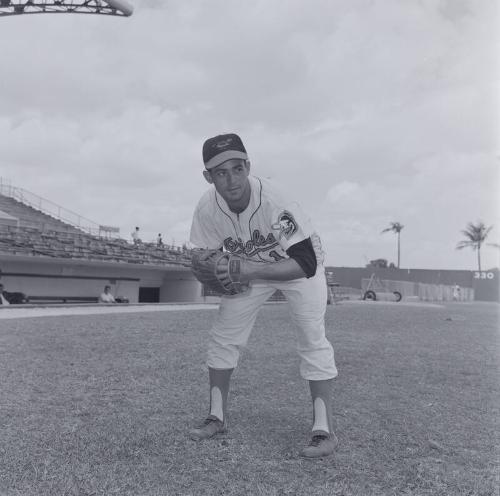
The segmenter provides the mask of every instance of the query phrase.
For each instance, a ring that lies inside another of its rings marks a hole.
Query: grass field
[[[340,444],[334,457],[313,461],[300,459],[297,452],[308,439],[311,415],[307,384],[298,376],[298,361],[294,349],[294,330],[289,326],[286,304],[265,305],[234,377],[231,399],[230,431],[226,436],[197,444],[186,437],[187,430],[206,414],[208,395],[204,355],[208,328],[216,312],[209,310],[0,320],[0,494],[9,496],[108,495],[359,495],[494,495],[499,491],[499,365],[498,304],[449,304],[445,307],[411,306],[378,303],[344,304],[327,307],[327,333],[335,348],[339,374],[335,386],[334,408]]]

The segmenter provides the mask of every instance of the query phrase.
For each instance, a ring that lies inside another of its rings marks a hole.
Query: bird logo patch
[[[272,225],[272,229],[279,230],[279,238],[284,237],[289,240],[298,229],[297,224],[292,214],[285,210],[279,214],[278,219],[276,223]]]
[[[226,148],[231,145],[232,141],[233,141],[232,138],[227,138],[227,139],[219,141],[213,145],[214,148],[221,149]]]

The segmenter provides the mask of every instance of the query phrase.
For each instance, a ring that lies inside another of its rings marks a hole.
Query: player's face
[[[204,175],[208,182],[214,184],[217,191],[224,199],[232,210],[244,210],[248,204],[250,197],[250,186],[248,178],[250,166],[249,163],[238,159],[232,159],[209,171],[204,171]]]

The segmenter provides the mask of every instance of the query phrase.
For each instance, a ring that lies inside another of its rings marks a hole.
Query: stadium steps
[[[71,225],[59,220],[52,216],[36,209],[10,197],[0,194],[0,210],[1,210],[18,219],[21,227],[30,229],[37,228],[58,230],[77,233],[82,232]]]

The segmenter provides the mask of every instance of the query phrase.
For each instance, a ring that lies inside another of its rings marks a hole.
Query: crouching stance
[[[308,381],[312,400],[313,422],[310,443],[300,451],[303,457],[315,458],[329,455],[334,452],[337,441],[332,424],[332,379],[337,376],[333,348],[325,336],[324,316],[326,308],[327,294],[320,237],[313,230],[310,220],[295,201],[288,200],[270,181],[250,175],[250,163],[242,140],[236,134],[227,134],[208,139],[203,145],[204,177],[212,186],[201,198],[195,210],[191,230],[191,242],[198,248],[193,258],[193,272],[199,280],[219,290],[222,295],[217,317],[210,332],[207,363],[209,372],[210,396],[210,412],[202,424],[190,431],[190,437],[195,440],[207,439],[227,430],[228,397],[231,375],[238,362],[240,347],[246,344],[260,308],[277,289],[282,290],[291,308],[291,315],[298,329],[297,350],[301,360],[300,369],[301,376]]]

